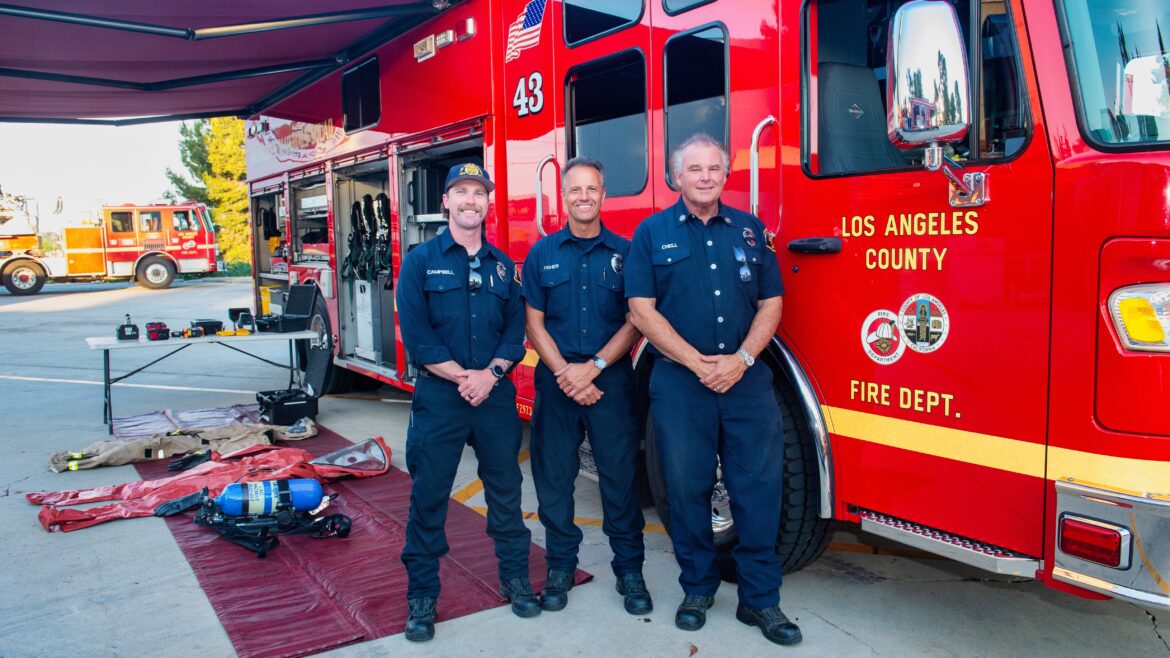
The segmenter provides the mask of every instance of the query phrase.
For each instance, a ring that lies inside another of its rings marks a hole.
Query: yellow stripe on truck
[[[1160,494],[1170,493],[1170,462],[1101,455],[1058,447],[1048,449],[1045,445],[1004,437],[960,430],[835,407],[821,406],[831,433],[858,440],[1024,475],[1055,480],[1069,478],[1137,492]]]

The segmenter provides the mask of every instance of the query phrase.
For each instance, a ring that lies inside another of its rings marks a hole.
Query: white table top
[[[281,333],[275,332],[258,332],[245,336],[224,336],[214,335],[197,338],[171,338],[167,340],[153,341],[146,339],[144,330],[141,338],[135,341],[125,340],[119,340],[113,336],[90,337],[84,338],[90,350],[105,350],[128,349],[155,347],[169,347],[174,348],[182,345],[204,343],[251,343],[267,341],[285,341],[301,339],[312,339],[318,336],[317,332],[305,330],[303,331]]]

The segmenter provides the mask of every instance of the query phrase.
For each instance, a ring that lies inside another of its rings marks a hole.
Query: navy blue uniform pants
[[[460,395],[456,384],[436,377],[422,376],[417,379],[406,446],[406,461],[412,484],[405,544],[401,558],[408,571],[408,597],[438,597],[440,589],[439,561],[449,550],[444,528],[455,475],[465,445],[470,444],[475,451],[488,509],[487,534],[493,539],[501,582],[516,577],[527,577],[531,533],[523,522],[521,512],[521,490],[522,476],[517,459],[521,441],[521,424],[514,404],[515,388],[510,379],[503,379],[479,407],[472,407]]]
[[[588,432],[597,471],[602,502],[603,528],[614,554],[611,566],[615,575],[641,572],[644,559],[643,518],[635,488],[636,465],[639,448],[633,405],[633,376],[630,360],[624,359],[600,372],[594,384],[605,393],[595,405],[578,405],[560,389],[553,373],[541,362],[535,369],[536,400],[532,420],[531,450],[533,478],[539,502],[538,516],[546,531],[546,559],[549,569],[571,572],[577,566],[578,552],[583,535],[574,522],[574,501],[575,481],[580,467],[578,449]]]
[[[660,358],[653,369],[650,382],[651,410],[659,455],[668,493],[670,534],[681,571],[679,581],[686,594],[713,596],[720,584],[713,538],[710,501],[717,478],[718,457],[739,542],[732,552],[737,564],[740,604],[755,609],[778,605],[782,573],[775,547],[780,520],[780,506],[783,484],[783,446],[781,412],[773,394],[771,371],[761,363],[747,369],[742,379],[728,391],[718,395],[701,384],[695,374],[678,364]]]

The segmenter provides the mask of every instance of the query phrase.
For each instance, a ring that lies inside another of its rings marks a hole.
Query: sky
[[[67,225],[77,225],[103,203],[116,204],[128,203],[145,204],[162,200],[162,195],[171,188],[164,174],[167,168],[186,173],[179,156],[179,122],[120,127],[0,123],[0,187],[5,193],[35,198],[39,204],[41,231],[53,231]],[[58,197],[63,199],[63,212],[59,215],[52,214]]]

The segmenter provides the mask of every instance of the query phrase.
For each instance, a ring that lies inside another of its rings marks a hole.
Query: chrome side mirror
[[[952,5],[940,0],[912,0],[898,9],[891,23],[887,53],[887,125],[889,141],[896,147],[906,149],[925,147],[924,167],[932,171],[942,171],[951,183],[950,203],[957,207],[982,205],[988,201],[986,174],[969,172],[943,153],[942,145],[961,141],[970,129],[971,101],[968,63],[958,18]]]
[[[887,54],[887,83],[888,132],[891,142],[899,148],[915,148],[934,143],[949,143],[961,140],[970,126],[970,100],[968,67],[962,35],[954,8],[948,3],[936,0],[914,0],[898,9],[891,24]]]

